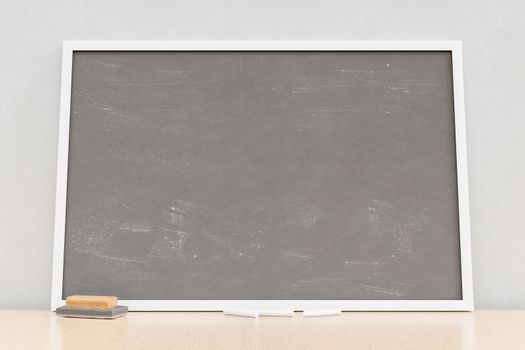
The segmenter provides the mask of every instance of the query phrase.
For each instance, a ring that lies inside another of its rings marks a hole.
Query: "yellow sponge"
[[[117,306],[118,298],[115,296],[104,296],[82,295],[73,295],[67,297],[66,301],[66,305],[70,307],[85,309],[109,309],[113,308]]]

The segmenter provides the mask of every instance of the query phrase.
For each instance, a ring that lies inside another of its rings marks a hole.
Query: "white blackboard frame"
[[[219,311],[229,307],[257,309],[290,309],[299,310],[321,308],[337,308],[349,311],[468,311],[473,309],[473,298],[469,202],[465,120],[462,57],[462,47],[460,41],[174,41],[65,41],[63,46],[59,130],[53,261],[51,303],[52,311],[65,303],[62,297],[65,232],[69,133],[73,52],[78,51],[263,51],[450,51],[452,55],[454,108],[455,120],[458,198],[460,233],[462,299],[458,300],[121,300],[122,304],[129,306],[131,311]]]

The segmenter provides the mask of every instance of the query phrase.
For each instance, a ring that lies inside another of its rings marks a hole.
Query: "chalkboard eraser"
[[[223,310],[223,314],[228,315],[247,317],[258,318],[259,314],[260,313],[256,310],[239,309],[229,308],[230,309],[225,309]]]
[[[73,295],[67,297],[66,302],[66,306],[75,308],[86,309],[111,309],[116,307],[119,299],[115,296],[104,296],[82,295]]]
[[[315,309],[313,310],[304,310],[303,312],[303,316],[308,317],[332,316],[342,315],[342,310],[338,309]]]
[[[82,318],[105,319],[113,319],[125,316],[128,311],[128,307],[120,305],[113,308],[107,309],[95,309],[79,308],[67,306],[63,306],[56,309],[57,316],[76,318]]]

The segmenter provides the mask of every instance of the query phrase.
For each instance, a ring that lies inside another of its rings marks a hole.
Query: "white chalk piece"
[[[259,311],[259,316],[274,317],[293,317],[294,315],[294,311],[292,310],[272,309],[262,309],[260,310]]]
[[[342,311],[343,310],[337,309],[319,309],[317,310],[304,310],[303,312],[303,316],[308,317],[331,316],[341,315]]]
[[[259,314],[260,313],[256,310],[242,309],[236,309],[228,308],[230,309],[224,309],[222,314],[246,317],[258,318]]]

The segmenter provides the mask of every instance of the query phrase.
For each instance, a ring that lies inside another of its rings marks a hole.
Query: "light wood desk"
[[[310,318],[303,318],[298,312],[294,318],[265,318],[255,319],[225,316],[220,313],[182,313],[168,312],[130,313],[124,318],[113,320],[95,320],[62,318],[49,311],[0,311],[0,349],[289,349],[353,349],[357,350],[398,349],[488,349],[492,350],[515,349],[525,349],[525,311],[478,311],[471,313],[440,313],[436,312],[422,313],[345,313],[341,316]]]

